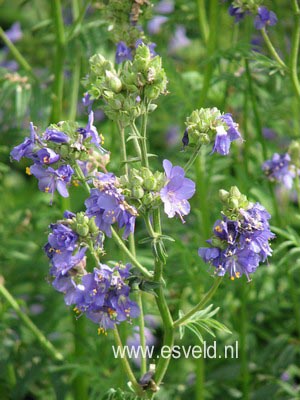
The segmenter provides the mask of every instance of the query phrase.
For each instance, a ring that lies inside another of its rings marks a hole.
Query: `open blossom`
[[[241,138],[241,134],[238,130],[238,125],[233,120],[231,114],[227,113],[218,118],[223,122],[225,122],[226,126],[220,125],[216,127],[216,132],[217,132],[213,149],[213,152],[217,152],[222,155],[228,155],[229,153],[231,142]]]
[[[71,178],[74,172],[70,165],[62,165],[56,170],[51,167],[45,168],[39,164],[35,164],[30,167],[30,173],[34,175],[38,180],[38,185],[40,190],[44,192],[54,194],[56,189],[62,197],[68,197],[69,195],[67,188],[71,181]]]
[[[24,142],[17,146],[12,150],[10,154],[13,159],[17,161],[20,161],[22,157],[32,158],[33,154],[34,144],[35,144],[36,136],[35,129],[32,122],[30,122],[30,137],[26,137],[24,141]]]
[[[244,18],[245,14],[245,11],[240,7],[235,7],[232,5],[230,5],[228,11],[229,15],[235,18],[235,21],[236,23],[240,21]]]
[[[127,283],[126,280],[129,275],[130,263],[125,266],[117,264],[113,269],[104,264],[99,264],[99,268],[94,268],[93,272],[84,274],[80,282],[74,288],[67,287],[68,291],[65,293],[68,295],[65,299],[67,305],[74,304],[77,312],[85,315],[94,322],[97,323],[102,330],[113,329],[115,325],[132,318],[136,318],[139,314],[139,308],[137,304],[129,298],[130,288]]]
[[[90,217],[95,217],[95,223],[107,236],[111,237],[111,226],[116,223],[118,224],[119,228],[125,227],[123,235],[123,238],[127,238],[129,234],[134,232],[135,222],[137,214],[137,210],[126,202],[125,199],[120,190],[116,185],[117,181],[115,176],[111,173],[105,174],[99,173],[97,185],[98,189],[92,189],[90,196],[85,202],[87,210],[86,214]]]
[[[165,172],[167,180],[165,185],[160,191],[160,195],[162,200],[164,204],[164,210],[168,217],[172,218],[176,215],[178,215],[184,223],[183,216],[189,214],[190,210],[190,205],[187,200],[193,196],[195,192],[195,184],[191,179],[185,178],[185,174],[184,169],[178,166],[173,166],[171,162],[167,160],[163,160],[163,165]]]
[[[258,13],[256,17],[255,18],[254,24],[255,28],[259,30],[264,28],[268,25],[273,26],[277,23],[277,17],[275,13],[271,11],[269,11],[266,7],[262,6],[258,8]]]
[[[275,153],[272,158],[273,159],[268,160],[262,165],[262,169],[269,180],[278,182],[282,183],[288,189],[292,189],[293,181],[296,175],[296,167],[291,164],[291,159],[288,153],[282,154]]]
[[[245,274],[249,282],[251,274],[255,272],[260,262],[264,262],[272,253],[269,242],[275,236],[270,230],[269,222],[270,216],[263,206],[258,203],[249,203],[247,209],[240,209],[236,220],[232,220],[225,216],[214,224],[214,237],[207,242],[213,247],[199,248],[198,254],[205,262],[210,264],[216,268],[215,274],[222,276],[228,273],[231,279],[238,278]]]

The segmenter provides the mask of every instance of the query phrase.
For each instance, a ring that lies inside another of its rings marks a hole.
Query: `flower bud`
[[[138,199],[141,199],[144,195],[144,191],[142,187],[138,186],[134,186],[132,189],[132,196]]]
[[[219,191],[219,197],[222,202],[226,202],[228,200],[229,196],[229,192],[225,190],[221,189]]]
[[[80,237],[81,236],[84,237],[88,235],[89,231],[89,227],[88,225],[78,224],[76,226],[76,231]]]
[[[106,76],[109,87],[116,93],[119,93],[122,89],[122,83],[118,76],[110,71],[105,71]]]
[[[154,177],[152,176],[153,177],[149,177],[144,180],[144,188],[147,190],[152,191],[150,190],[155,190],[156,186],[156,181]]]

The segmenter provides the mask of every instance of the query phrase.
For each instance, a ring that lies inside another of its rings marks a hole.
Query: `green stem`
[[[119,122],[117,122],[120,135],[121,143],[121,148],[120,146],[121,154],[121,160],[124,171],[127,177],[128,177],[129,170],[128,169],[127,159],[127,155],[125,139],[125,131],[123,125]]]
[[[187,172],[191,167],[193,165],[199,154],[201,149],[201,144],[198,144],[195,149],[190,158],[187,162],[184,167],[185,172]]]
[[[115,325],[114,330],[114,335],[115,341],[120,350],[120,351],[123,355],[123,357],[121,357],[121,361],[123,368],[126,372],[127,376],[131,383],[133,388],[138,395],[143,395],[143,392],[141,387],[138,383],[133,373],[131,368],[122,343],[118,330],[117,325]]]
[[[146,109],[146,112],[142,115],[142,119],[141,136],[142,137],[141,144],[141,148],[142,166],[149,168],[148,158],[147,145],[147,125],[148,113]]]
[[[300,12],[298,4],[296,0],[294,0],[293,5],[295,16],[294,15],[295,23],[295,27],[293,33],[291,52],[290,67],[290,72],[291,78],[298,100],[300,99],[300,85],[299,81],[297,68],[298,68],[299,42],[300,44]]]
[[[269,37],[265,28],[265,26],[261,31],[263,37],[267,47],[271,54],[281,67],[286,70],[288,69],[287,65],[286,65],[277,52],[272,43]]]
[[[133,138],[132,138],[136,152],[139,158],[142,159],[142,152],[141,147],[139,143],[139,141],[142,141],[143,139],[134,122],[133,121],[130,125],[130,126],[134,133]]]
[[[56,39],[56,50],[54,72],[53,96],[51,116],[51,121],[59,121],[62,117],[62,103],[63,97],[64,75],[64,63],[66,50],[65,47],[66,42],[65,40],[64,25],[63,21],[61,4],[60,0],[54,0],[51,2],[52,6],[54,23]]]
[[[258,110],[256,98],[254,92],[251,73],[249,65],[248,60],[245,60],[246,75],[248,82],[248,90],[254,116],[254,120],[256,127],[257,135],[262,146],[263,156],[264,160],[268,160],[267,151],[267,147],[265,139],[263,135],[263,131],[259,113]],[[271,184],[272,183],[268,181],[269,190],[272,197],[275,216],[278,223],[280,223],[280,214],[278,208],[278,204],[275,193]]]
[[[2,28],[0,26],[0,37],[3,41],[4,43],[9,49],[16,60],[23,69],[28,72],[33,79],[38,80],[33,71],[32,68],[22,55],[17,48],[11,41],[7,36]]]
[[[62,361],[64,357],[61,353],[57,351],[51,343],[23,311],[15,299],[5,287],[2,281],[3,278],[0,277],[0,293],[10,305],[24,324],[32,333],[37,339],[40,344],[48,353],[53,358],[58,361]]]
[[[247,345],[246,341],[247,335],[247,297],[248,286],[246,287],[247,283],[243,280],[241,288],[242,292],[241,299],[241,304],[240,327],[240,337],[241,359],[241,373],[243,392],[243,400],[249,400],[249,379],[248,360]]]
[[[188,320],[197,312],[201,310],[210,300],[213,296],[217,290],[221,282],[223,277],[217,277],[214,280],[214,282],[212,286],[208,292],[204,295],[200,302],[182,317],[180,318],[174,322],[174,328],[179,326],[183,324]]]
[[[206,11],[205,6],[205,1],[203,0],[197,0],[198,10],[198,17],[199,27],[203,38],[205,43],[207,42],[209,35],[209,27],[207,21]]]
[[[297,287],[295,284],[294,275],[292,271],[288,271],[288,275],[289,285],[291,293],[292,300],[295,318],[296,329],[298,337],[299,341],[300,339],[300,316],[299,301],[297,291]]]
[[[79,88],[80,84],[81,66],[81,54],[79,44],[75,42],[75,52],[74,50],[76,62],[74,62],[73,68],[72,81],[70,97],[69,118],[70,121],[74,121],[76,118]],[[79,15],[80,9],[80,0],[72,0],[73,25],[74,24]]]
[[[140,343],[142,351],[141,362],[141,375],[144,375],[147,371],[147,360],[145,356],[144,358],[146,347],[145,331],[144,316],[143,308],[142,295],[142,291],[138,290],[136,295],[137,301],[140,311],[139,320],[138,318],[139,325],[139,329]]]
[[[91,2],[90,0],[86,0],[80,10],[78,6],[76,6],[76,14],[77,12],[76,20],[74,21],[72,26],[68,34],[67,35],[66,42],[68,42],[74,38],[80,31],[80,27],[81,25],[87,10]]]
[[[87,335],[86,326],[86,321],[85,317],[74,318],[74,315],[72,315],[73,323],[74,331],[73,329],[74,335],[74,352],[73,354],[74,358],[74,362],[80,363],[84,362],[84,357],[86,353],[86,340]],[[88,400],[88,377],[84,374],[80,374],[74,378],[72,386],[73,392],[74,400]]]
[[[168,348],[172,349],[174,342],[174,335],[173,320],[168,306],[166,300],[164,293],[163,268],[163,264],[159,259],[155,259],[155,272],[154,277],[155,281],[159,282],[160,286],[155,290],[156,294],[156,301],[162,320],[164,329],[164,333],[163,346],[167,346]],[[159,386],[162,381],[170,363],[171,357],[167,358],[163,358],[161,357],[158,362],[155,374],[155,383]],[[153,215],[153,222],[154,230],[157,234],[161,235],[160,209],[155,209]]]
[[[151,280],[153,279],[153,275],[147,269],[143,267],[135,257],[126,246],[115,230],[112,228],[111,227],[112,233],[112,237],[118,246],[127,256],[130,260],[142,273],[147,279]]]
[[[210,12],[209,25],[210,29],[207,44],[207,52],[206,56],[209,61],[205,69],[203,86],[200,94],[199,103],[199,107],[203,107],[204,104],[207,98],[208,90],[209,92],[210,83],[213,73],[215,63],[211,59],[216,49],[217,40],[218,24],[219,23],[218,18],[219,4],[219,0],[212,0],[208,3],[210,3]]]

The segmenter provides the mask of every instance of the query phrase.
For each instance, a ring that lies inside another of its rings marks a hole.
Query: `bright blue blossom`
[[[219,119],[226,124],[226,126],[220,125],[216,127],[216,132],[217,132],[212,152],[217,152],[222,155],[228,155],[229,153],[231,142],[241,138],[241,134],[238,130],[238,124],[233,121],[231,114],[227,113],[227,114],[222,115]]]
[[[269,11],[266,7],[262,6],[258,8],[258,14],[255,18],[254,24],[255,28],[259,30],[264,28],[269,25],[270,26],[274,26],[277,22],[277,17],[275,13],[271,11]]]
[[[63,132],[56,129],[51,128],[47,128],[43,136],[43,140],[53,142],[59,144],[64,143],[68,143],[70,139],[67,134]]]
[[[118,264],[112,269],[105,264],[99,264],[99,268],[94,268],[94,272],[83,275],[80,283],[72,290],[71,295],[67,292],[68,296],[67,300],[68,304],[75,304],[77,312],[85,315],[94,322],[98,324],[103,330],[109,329],[113,329],[115,325],[126,320],[137,317],[140,311],[138,305],[130,299],[130,288],[127,283],[126,280],[129,275],[130,263],[125,266]],[[68,301],[72,300],[72,303]]]
[[[245,11],[240,7],[235,7],[232,5],[230,5],[228,11],[229,15],[235,18],[235,21],[236,23],[240,21],[244,18],[245,14]]]
[[[115,57],[117,65],[127,60],[132,60],[132,52],[131,48],[127,46],[125,42],[121,41],[117,44],[116,54]]]
[[[293,181],[296,175],[296,167],[291,164],[291,159],[288,153],[282,154],[275,153],[272,158],[273,159],[268,160],[262,165],[262,169],[269,180],[282,183],[287,189],[292,189]]]
[[[41,164],[52,164],[56,162],[60,159],[60,155],[56,153],[55,152],[54,150],[47,148],[42,148],[44,149],[40,149],[36,154],[38,159]]]
[[[232,220],[225,216],[214,224],[214,237],[207,242],[213,247],[205,248],[199,248],[198,254],[205,262],[210,264],[216,268],[215,274],[222,276],[228,273],[231,279],[238,278],[245,274],[249,282],[251,274],[255,272],[260,262],[263,262],[273,253],[268,242],[276,236],[270,230],[269,222],[270,216],[263,206],[258,203],[249,203],[248,209],[239,209],[239,214],[236,219]]]
[[[104,232],[107,236],[111,237],[111,226],[116,223],[118,224],[119,228],[125,227],[123,235],[123,238],[127,238],[129,234],[134,232],[135,222],[137,214],[137,210],[126,202],[124,195],[122,195],[121,191],[117,186],[117,178],[111,173],[106,174],[100,173],[97,177],[98,181],[94,181],[98,189],[92,189],[90,196],[85,202],[87,210],[86,213],[88,217],[95,217],[95,222],[99,229]]]
[[[38,164],[34,164],[34,165],[30,167],[30,172],[39,180],[38,185],[40,190],[44,192],[54,194],[56,189],[62,197],[68,197],[69,195],[67,188],[71,181],[71,178],[74,172],[70,165],[62,165],[56,170],[51,167],[45,169],[42,165]]]
[[[35,129],[32,122],[30,122],[30,137],[25,138],[24,142],[17,146],[12,150],[10,154],[13,159],[17,161],[20,161],[22,157],[32,158],[33,154],[34,145],[36,140],[36,136]]]
[[[172,218],[176,215],[178,215],[184,223],[183,216],[189,214],[190,210],[190,205],[187,200],[193,196],[195,192],[195,184],[191,179],[185,178],[185,174],[184,169],[178,166],[173,166],[171,162],[167,160],[163,160],[163,166],[165,171],[166,177],[166,183],[164,187],[160,190],[160,197],[164,204],[164,210],[168,217]]]

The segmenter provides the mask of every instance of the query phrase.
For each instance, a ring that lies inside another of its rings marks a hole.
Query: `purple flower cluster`
[[[125,266],[118,264],[112,269],[105,265],[99,264],[92,273],[87,273],[85,269],[86,261],[85,255],[87,247],[80,244],[80,239],[77,233],[69,227],[67,222],[50,225],[51,232],[48,237],[48,243],[45,245],[44,249],[50,261],[51,266],[50,273],[53,279],[52,284],[55,289],[64,294],[64,298],[66,305],[75,305],[75,309],[77,313],[84,314],[104,330],[112,328],[117,324],[129,318],[133,318],[139,315],[138,305],[129,299],[130,288],[125,281],[130,275],[130,263]],[[75,217],[74,213],[65,212],[64,216],[69,219]]]
[[[151,35],[159,33],[163,24],[168,21],[168,17],[164,15],[160,15],[161,14],[168,14],[172,13],[174,9],[174,5],[173,1],[169,0],[161,0],[154,8],[154,12],[156,12],[160,14],[156,15],[149,21],[148,26],[148,31]]]
[[[277,22],[277,17],[275,13],[271,11],[270,11],[265,7],[263,6],[258,8],[258,13],[255,18],[254,24],[255,28],[259,30],[264,28],[269,25],[270,26],[274,26]]]
[[[255,272],[260,262],[264,262],[272,252],[268,241],[276,236],[270,230],[269,222],[270,216],[263,206],[258,203],[249,203],[248,209],[240,209],[237,219],[230,219],[224,215],[222,220],[216,221],[213,231],[214,237],[207,242],[213,246],[209,248],[199,248],[198,254],[205,262],[210,264],[216,268],[215,274],[222,276],[228,273],[232,280],[241,277],[244,273],[250,282],[249,275]]]
[[[84,128],[79,128],[72,136],[64,132],[57,127],[51,126],[46,129],[42,136],[38,135],[32,122],[30,124],[30,136],[25,138],[24,142],[14,148],[11,152],[12,159],[19,161],[24,157],[30,159],[34,164],[29,168],[27,168],[27,173],[35,176],[38,180],[38,185],[40,190],[52,195],[51,200],[56,189],[62,197],[68,197],[68,190],[74,171],[69,162],[73,149],[79,150],[84,149],[86,150],[90,143],[101,150],[101,146],[102,140],[98,133],[96,128],[93,124],[93,112],[91,111],[89,115],[88,125]],[[63,145],[69,145],[68,163],[61,154],[61,149]]]
[[[293,181],[296,175],[296,167],[291,164],[291,159],[288,153],[282,154],[275,153],[272,158],[273,159],[268,160],[262,165],[262,169],[269,180],[282,183],[287,189],[292,189]]]
[[[269,11],[265,6],[260,6],[257,10],[257,15],[255,16],[254,25],[257,30],[259,30],[263,29],[267,26],[274,26],[277,22],[278,20],[276,15],[273,11]],[[236,7],[232,5],[230,5],[228,9],[228,11],[231,16],[235,18],[235,22],[238,22],[242,20],[246,14],[250,14],[252,10],[246,9],[242,7]]]
[[[85,254],[87,247],[80,246],[79,241],[79,236],[68,226],[62,223],[50,225],[51,232],[48,237],[48,242],[45,246],[44,249],[50,261],[51,265],[50,275],[54,277],[53,285],[58,291],[66,293],[68,299],[68,293],[75,285],[71,277],[75,274],[74,270],[80,266],[84,269],[85,265]]]
[[[121,41],[117,44],[117,46],[115,58],[117,64],[119,64],[127,60],[132,60],[133,58],[133,50],[132,48],[127,46],[125,42]],[[154,57],[157,55],[154,49],[157,45],[154,43],[150,43],[147,45],[150,51],[151,56]],[[144,44],[142,40],[138,39],[136,42],[135,47],[136,48],[139,46]]]
[[[217,152],[222,155],[228,155],[229,153],[231,142],[241,138],[241,134],[238,130],[238,124],[234,122],[230,113],[225,113],[227,114],[222,115],[219,119],[226,124],[226,128],[222,125],[217,126],[216,129],[217,132],[212,153]]]
[[[131,264],[122,265],[118,264],[112,269],[104,264],[99,264],[99,268],[94,268],[94,272],[83,275],[81,282],[74,287],[72,296],[68,298],[68,305],[75,304],[75,309],[77,313],[84,314],[91,320],[99,325],[102,330],[113,329],[115,325],[132,318],[136,318],[139,314],[139,306],[129,298],[130,288],[126,282],[126,280],[130,275],[129,269],[131,268]]]
[[[105,173],[99,173],[94,181],[97,188],[92,190],[89,198],[85,201],[86,209],[87,207],[86,215],[89,217],[95,217],[95,222],[99,229],[104,232],[107,236],[112,237],[111,226],[115,223],[117,223],[119,228],[125,227],[123,238],[127,238],[129,234],[134,232],[136,215],[138,215],[137,210],[126,202],[124,196],[121,191],[117,186],[117,178],[111,173],[103,174]]]
[[[165,172],[167,180],[165,185],[160,191],[160,197],[164,204],[164,210],[169,218],[173,218],[177,214],[181,219],[184,223],[183,216],[189,214],[190,210],[190,205],[187,200],[193,196],[195,192],[195,184],[191,179],[185,178],[185,174],[184,169],[178,166],[173,166],[171,162],[167,160],[163,160],[163,165]]]

